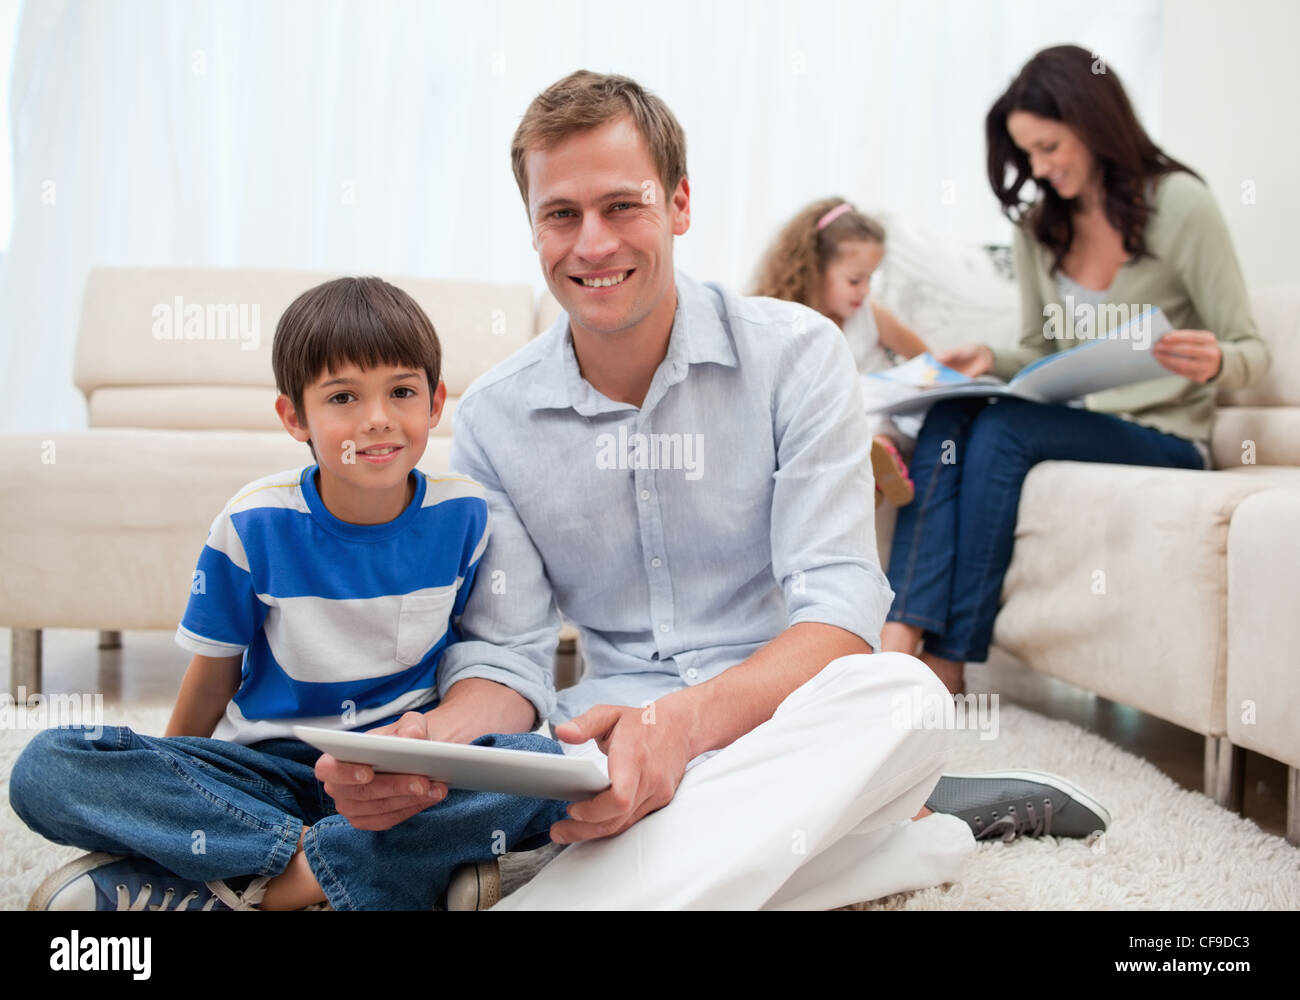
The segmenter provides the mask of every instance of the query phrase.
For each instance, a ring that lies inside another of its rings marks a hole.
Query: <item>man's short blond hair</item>
[[[531,150],[551,150],[572,135],[595,128],[625,116],[630,118],[647,143],[664,189],[664,199],[670,198],[682,178],[687,176],[685,134],[680,124],[663,101],[629,78],[579,70],[549,86],[531,102],[514,134],[511,145],[512,167],[525,207],[528,212],[528,187],[525,158]]]

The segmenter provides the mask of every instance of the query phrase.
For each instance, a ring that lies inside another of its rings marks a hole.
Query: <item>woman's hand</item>
[[[1153,355],[1160,364],[1175,374],[1203,383],[1219,374],[1222,364],[1222,352],[1213,332],[1202,330],[1175,330],[1164,335],[1152,348]]]
[[[967,344],[936,354],[936,359],[942,364],[972,378],[986,374],[992,370],[994,359],[992,350],[985,344]]]

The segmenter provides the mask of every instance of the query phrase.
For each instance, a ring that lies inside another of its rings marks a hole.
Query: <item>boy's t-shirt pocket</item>
[[[457,590],[453,586],[407,595],[402,598],[395,645],[395,659],[404,666],[416,666],[446,633]]]

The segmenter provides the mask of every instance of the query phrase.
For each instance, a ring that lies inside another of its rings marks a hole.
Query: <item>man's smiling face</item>
[[[627,116],[569,137],[551,150],[531,150],[526,157],[529,208],[534,248],[538,251],[546,282],[575,329],[605,335],[634,328],[658,309],[674,304],[672,237],[686,233],[690,223],[688,181],[683,177],[670,198],[665,198],[659,174],[645,139]]]

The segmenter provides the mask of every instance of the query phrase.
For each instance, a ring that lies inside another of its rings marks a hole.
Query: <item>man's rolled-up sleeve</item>
[[[852,357],[839,329],[821,318],[795,339],[781,368],[785,373],[776,387],[773,408],[777,453],[771,521],[772,568],[785,593],[790,624],[817,622],[837,626],[858,635],[876,650],[880,649],[880,631],[894,596],[878,560],[874,521],[874,480],[870,465],[870,434]]]
[[[462,640],[447,648],[437,674],[440,699],[457,681],[478,677],[508,686],[533,704],[540,719],[547,719],[555,709],[553,670],[560,620],[542,560],[503,487],[492,462],[475,435],[472,401],[465,400],[454,416],[455,431],[451,456],[451,469],[472,478],[483,486],[488,504],[491,536],[477,568],[476,581],[459,623]]]

